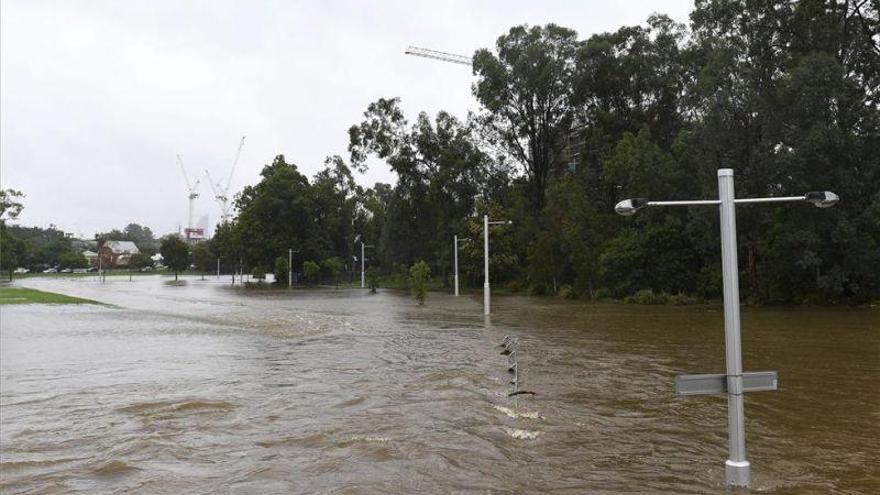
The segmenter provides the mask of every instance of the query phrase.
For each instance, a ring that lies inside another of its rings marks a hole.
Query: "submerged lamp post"
[[[728,397],[729,458],[725,464],[727,487],[748,487],[751,481],[750,464],[746,459],[745,445],[743,392],[776,390],[778,381],[776,372],[743,373],[742,366],[740,313],[736,240],[735,204],[791,202],[807,202],[821,208],[833,207],[840,199],[837,195],[829,191],[808,192],[804,196],[735,199],[734,190],[733,169],[718,169],[719,200],[667,201],[650,201],[644,198],[625,199],[615,206],[615,212],[624,216],[630,216],[647,207],[667,206],[719,205],[720,209],[725,340],[726,356],[726,374],[681,375],[676,377],[675,392],[681,395],[697,395],[726,393]]]
[[[511,220],[503,221],[489,221],[488,215],[484,215],[484,296],[484,315],[490,315],[490,293],[489,270],[489,225],[501,225],[505,224],[509,225],[513,223]]]
[[[454,237],[454,295],[457,296],[459,295],[459,281],[458,258],[458,242],[467,242],[471,240],[466,238],[460,239],[458,238],[457,233]]]

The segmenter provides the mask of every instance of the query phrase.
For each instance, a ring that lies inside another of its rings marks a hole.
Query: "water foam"
[[[538,431],[533,431],[518,429],[504,428],[505,432],[512,437],[518,439],[527,440],[531,440],[536,438],[542,433]]]
[[[493,408],[503,413],[512,418],[519,419],[521,418],[524,419],[542,420],[545,419],[536,412],[530,411],[517,411],[503,406],[497,405],[493,405]]]

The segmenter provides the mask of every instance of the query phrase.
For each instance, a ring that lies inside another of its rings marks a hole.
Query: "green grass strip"
[[[87,299],[74,297],[61,294],[41,291],[33,289],[14,287],[0,287],[0,305],[25,304],[101,304],[99,302]]]

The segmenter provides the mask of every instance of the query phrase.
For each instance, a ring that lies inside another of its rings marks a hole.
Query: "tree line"
[[[878,131],[878,85],[880,78],[877,2],[772,1],[697,1],[687,26],[662,15],[652,15],[644,26],[630,26],[580,39],[575,31],[558,25],[514,27],[498,38],[495,49],[478,49],[473,57],[474,93],[482,108],[463,121],[443,111],[434,116],[423,113],[409,123],[397,98],[382,98],[368,105],[363,120],[349,129],[349,157],[329,157],[323,170],[310,180],[281,154],[262,170],[260,183],[245,188],[236,199],[238,217],[217,229],[212,248],[225,257],[268,268],[290,248],[297,249],[293,263],[337,257],[353,272],[360,239],[376,247],[368,252],[368,264],[387,274],[400,274],[422,259],[446,285],[452,275],[452,235],[469,238],[460,255],[462,279],[476,286],[482,278],[482,214],[513,221],[512,227],[491,234],[493,283],[542,294],[620,298],[643,290],[716,299],[721,294],[718,212],[713,208],[655,209],[628,219],[613,215],[613,205],[622,198],[717,199],[717,168],[734,168],[738,197],[801,195],[810,190],[834,190],[843,199],[836,208],[820,211],[803,204],[737,208],[743,296],[759,302],[867,301],[880,295],[880,167]],[[356,186],[352,173],[365,171],[371,159],[385,161],[398,178],[395,185]]]

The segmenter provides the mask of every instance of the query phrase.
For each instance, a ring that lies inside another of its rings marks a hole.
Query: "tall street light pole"
[[[650,201],[644,198],[625,199],[615,206],[615,212],[629,217],[645,207],[665,206],[719,205],[720,213],[726,364],[726,374],[681,375],[676,377],[675,390],[679,395],[694,395],[726,393],[728,398],[729,459],[725,462],[726,483],[728,487],[749,487],[751,482],[750,462],[746,460],[743,392],[777,390],[778,378],[776,372],[744,373],[742,368],[741,333],[735,208],[735,204],[794,202],[808,202],[820,208],[833,207],[839,200],[837,195],[829,191],[808,192],[804,196],[734,199],[734,169],[719,169],[717,173],[719,200],[667,201]]]
[[[489,270],[489,225],[512,224],[512,221],[489,221],[488,215],[484,215],[484,315],[490,315],[490,293]]]
[[[366,288],[365,281],[365,248],[373,248],[375,245],[367,245],[362,241],[360,241],[361,247],[361,289]]]
[[[454,295],[459,297],[459,280],[458,257],[458,245],[459,241],[464,242],[470,241],[471,240],[466,238],[460,239],[458,238],[457,233],[454,237]]]

